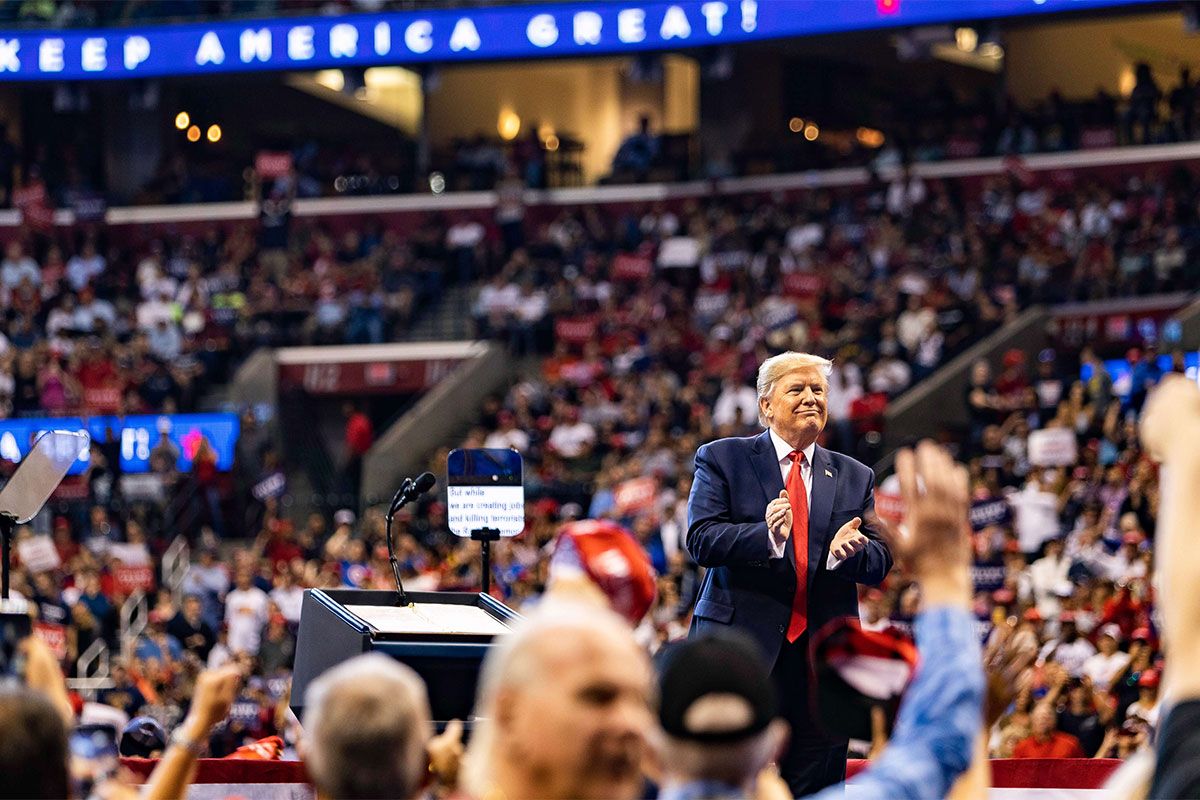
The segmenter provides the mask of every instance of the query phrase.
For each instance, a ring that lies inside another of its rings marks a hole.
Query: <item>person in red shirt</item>
[[[1042,703],[1035,708],[1031,716],[1032,735],[1020,741],[1014,746],[1013,758],[1083,758],[1084,754],[1080,742],[1075,736],[1057,730],[1057,722],[1054,710],[1049,704]]]
[[[345,431],[346,457],[345,479],[347,493],[352,496],[354,505],[356,508],[360,489],[363,459],[373,443],[373,427],[370,419],[366,413],[354,403],[345,403],[343,411],[347,419]]]

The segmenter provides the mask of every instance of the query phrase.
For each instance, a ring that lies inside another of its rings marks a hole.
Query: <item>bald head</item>
[[[542,607],[514,632],[505,636],[485,660],[476,709],[477,725],[467,762],[468,790],[480,797],[494,786],[509,796],[634,798],[640,793],[645,736],[650,726],[651,669],[647,655],[637,645],[627,624],[612,612],[590,606],[544,601]]]
[[[305,697],[305,762],[322,797],[364,800],[371,798],[411,799],[419,794],[426,771],[426,748],[431,732],[430,714],[425,685],[412,670],[380,654],[368,654],[351,659],[325,673],[310,685]]]

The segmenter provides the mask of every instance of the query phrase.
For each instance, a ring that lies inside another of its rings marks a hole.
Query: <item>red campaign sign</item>
[[[284,176],[290,173],[293,163],[291,154],[287,152],[261,151],[257,154],[255,161],[255,170],[261,178],[276,178]]]
[[[558,319],[555,324],[555,335],[558,340],[577,345],[583,344],[594,339],[597,333],[598,321],[595,316],[578,316],[580,317],[562,318]]]
[[[33,633],[39,637],[50,649],[60,662],[67,657],[67,645],[66,628],[62,624],[34,621],[32,627]]]
[[[906,509],[903,499],[899,495],[889,494],[876,489],[875,496],[875,509],[878,516],[886,522],[893,523],[899,523],[903,519]]]
[[[155,578],[153,568],[147,565],[135,566],[118,565],[114,567],[113,576],[115,587],[123,594],[130,594],[137,590],[148,591],[154,588]]]
[[[658,480],[653,477],[641,477],[627,480],[617,485],[614,494],[614,505],[617,513],[623,515],[641,512],[653,506],[658,490]]]
[[[287,363],[278,365],[278,375],[281,389],[301,388],[311,394],[332,395],[417,392],[430,388],[446,377],[462,362],[461,358],[390,360],[355,362]]]
[[[782,281],[783,293],[790,296],[805,298],[812,298],[817,296],[823,288],[823,279],[819,274],[808,272],[793,272],[783,276]]]
[[[619,254],[613,258],[610,275],[613,280],[632,281],[639,281],[651,276],[653,265],[651,260],[648,256],[635,254]]]
[[[119,410],[121,398],[121,390],[117,387],[104,386],[95,388],[84,389],[83,402],[88,409],[95,413],[115,413]]]

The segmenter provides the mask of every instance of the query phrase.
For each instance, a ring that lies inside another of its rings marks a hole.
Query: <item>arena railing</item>
[[[182,599],[182,586],[190,567],[190,550],[186,537],[181,534],[176,537],[164,552],[161,560],[163,585],[171,591],[176,603],[180,603]]]
[[[138,638],[145,629],[148,623],[149,605],[144,591],[138,590],[130,595],[121,606],[119,616],[120,622],[119,627],[122,656],[127,659],[132,656]]]

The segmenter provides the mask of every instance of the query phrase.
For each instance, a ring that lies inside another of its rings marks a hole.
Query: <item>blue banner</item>
[[[98,416],[86,418],[20,418],[0,421],[0,458],[17,463],[27,455],[34,441],[43,433],[50,430],[88,431],[94,447],[98,444],[114,440],[120,441],[120,466],[124,473],[144,473],[150,471],[150,457],[155,448],[162,445],[164,436],[177,455],[176,466],[180,472],[189,472],[201,440],[207,440],[217,458],[217,469],[227,472],[233,464],[240,425],[238,417],[230,413],[204,413],[200,414],[117,416]],[[68,474],[77,475],[86,471],[90,458],[90,449],[72,467]]]
[[[0,31],[0,80],[79,80],[210,74],[270,70],[301,70],[475,60],[581,56],[686,48],[866,29],[965,21],[1148,3],[1153,0],[845,0],[653,0],[649,2],[603,2],[410,11],[381,14],[333,16],[94,30]]]

